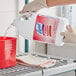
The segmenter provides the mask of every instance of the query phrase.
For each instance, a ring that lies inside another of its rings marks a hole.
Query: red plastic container
[[[0,69],[3,68],[11,67],[16,65],[16,38],[11,37],[7,37],[3,38],[5,37],[0,37]]]

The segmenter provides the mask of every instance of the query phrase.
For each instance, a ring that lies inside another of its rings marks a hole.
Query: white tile
[[[76,48],[72,46],[69,46],[65,45],[61,47],[59,47],[52,45],[48,45],[47,48],[47,53],[53,55],[59,56],[67,58],[75,58],[75,56]]]
[[[31,53],[40,53],[45,54],[46,52],[46,45],[43,43],[38,42],[34,41],[30,41],[30,45],[29,49]]]
[[[0,36],[3,35],[4,35],[5,31],[11,24],[15,18],[15,12],[2,12],[4,13],[0,12]]]
[[[0,11],[11,11],[16,10],[16,0],[0,0]]]
[[[54,75],[55,76],[75,76],[75,72],[73,71],[69,72],[63,73],[62,74]]]
[[[18,11],[21,11],[25,3],[25,0],[18,0],[19,5],[18,6]]]
[[[20,53],[24,53],[25,49],[25,44],[24,46],[25,42],[25,40],[20,34],[19,37],[19,45],[18,43],[19,47],[19,51]]]
[[[76,3],[74,6],[73,4],[72,10],[73,8],[72,15],[72,26],[75,31],[76,31]]]
[[[35,51],[36,53],[40,53],[45,54],[47,49],[46,50],[46,45],[44,43],[36,42],[35,43]]]
[[[34,53],[35,51],[35,41],[31,40],[30,39],[29,49],[30,53]]]

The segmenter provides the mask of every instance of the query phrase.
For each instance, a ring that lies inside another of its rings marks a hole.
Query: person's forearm
[[[76,0],[46,0],[46,3],[48,7],[57,6],[62,5],[75,4],[76,4]]]

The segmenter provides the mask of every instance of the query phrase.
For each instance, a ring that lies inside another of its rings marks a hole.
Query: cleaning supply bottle
[[[41,15],[37,15],[37,16],[34,28],[33,40],[34,40],[46,43],[51,44],[57,45],[58,46],[62,46],[64,44],[63,39],[63,38],[60,34],[60,33],[65,31],[66,29],[66,25],[68,25],[68,20],[64,18],[58,17],[54,17]]]
[[[21,20],[21,17],[24,15],[21,16],[13,22],[13,26],[14,24],[20,34],[26,39],[31,40],[33,40],[44,43],[53,44],[58,46],[62,46],[64,44],[63,39],[63,38],[60,34],[60,32],[64,32],[66,29],[66,25],[68,25],[68,20],[64,18],[60,17],[54,17],[45,15],[37,14],[33,14],[31,18],[28,20]]]

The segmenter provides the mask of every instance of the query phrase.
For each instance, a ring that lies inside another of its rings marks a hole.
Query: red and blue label
[[[55,43],[56,35],[57,28],[59,23],[59,19],[51,17],[43,16],[39,16],[38,14],[36,21],[34,29],[33,40],[39,41],[47,43],[53,43],[54,44]]]

